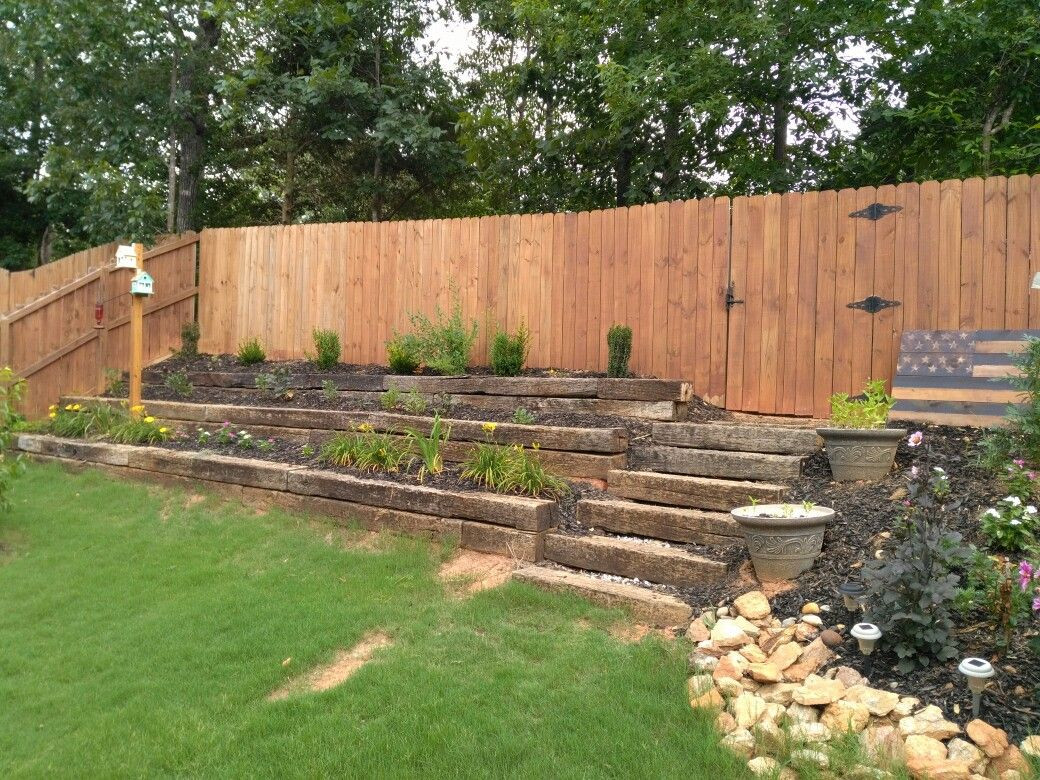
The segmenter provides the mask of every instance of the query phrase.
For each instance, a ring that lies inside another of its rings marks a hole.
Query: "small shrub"
[[[381,394],[380,399],[380,407],[386,411],[391,411],[397,408],[401,401],[401,393],[398,388],[391,386],[388,390]]]
[[[153,416],[147,415],[143,411],[139,413],[131,413],[127,419],[115,425],[111,430],[109,435],[112,441],[124,444],[155,444],[167,441],[172,437],[172,431],[166,426],[157,421]]]
[[[498,330],[493,337],[490,353],[490,366],[494,374],[500,376],[516,376],[520,374],[528,358],[530,334],[525,324],[521,323],[514,336],[502,330]]]
[[[430,406],[431,410],[436,414],[443,416],[449,414],[455,405],[455,399],[450,393],[437,393],[432,396]]]
[[[883,560],[869,563],[864,571],[873,601],[871,617],[885,635],[885,645],[896,653],[899,670],[906,674],[919,666],[928,666],[933,660],[948,661],[957,656],[951,612],[959,592],[959,578],[956,572],[971,556],[971,546],[963,544],[961,534],[945,528],[945,518],[961,511],[962,499],[951,496],[949,483],[944,470],[916,468],[909,486],[909,523],[905,537]]]
[[[391,372],[395,374],[408,375],[414,374],[420,366],[421,361],[418,341],[414,335],[410,334],[403,335],[395,333],[393,338],[386,342],[388,361]]]
[[[178,396],[186,398],[192,394],[194,388],[188,377],[186,372],[179,370],[169,373],[165,380],[165,386]]]
[[[14,431],[23,420],[22,416],[17,412],[16,407],[23,397],[26,385],[25,380],[17,376],[10,367],[0,368],[0,511],[6,511],[10,506],[8,495],[15,479],[25,471],[24,457],[20,454],[12,454],[11,449],[14,439]]]
[[[125,373],[121,370],[112,368],[104,368],[105,384],[105,392],[108,396],[117,397],[126,395],[128,390],[128,384]]]
[[[340,396],[335,382],[327,379],[322,382],[322,393],[324,398],[330,401],[335,400]]]
[[[1010,643],[1014,629],[1026,621],[1031,615],[1030,595],[1028,589],[1036,573],[1028,561],[1023,561],[1017,566],[1005,556],[990,556],[976,550],[966,573],[964,586],[957,595],[956,606],[963,612],[982,609],[990,614],[1001,642],[1005,647]]]
[[[523,407],[518,407],[514,412],[512,416],[512,422],[517,424],[528,425],[534,424],[537,421],[535,415],[530,411]]]
[[[462,465],[461,476],[484,486],[492,490],[496,490],[503,480],[507,469],[510,455],[509,448],[489,441],[476,444]]]
[[[419,415],[424,414],[427,410],[428,404],[424,396],[418,392],[413,388],[406,393],[402,398],[400,403],[403,409],[409,413]]]
[[[255,379],[255,386],[263,396],[281,400],[290,400],[296,395],[291,383],[291,375],[288,368],[284,366],[278,366],[267,372],[260,372]]]
[[[254,338],[240,344],[238,350],[237,355],[238,361],[244,365],[252,365],[262,363],[266,360],[266,353],[259,339]]]
[[[200,338],[200,324],[194,320],[183,324],[181,331],[181,348],[179,352],[180,357],[190,359],[198,356],[198,346]]]
[[[421,313],[411,313],[409,317],[419,347],[418,351],[421,362],[437,373],[447,375],[465,373],[469,364],[469,355],[478,333],[479,325],[475,319],[467,326],[464,321],[461,302],[456,291],[451,314],[447,316],[438,306],[435,310],[433,320]]]
[[[265,453],[268,453],[273,451],[275,447],[275,440],[271,438],[263,439],[256,440],[255,445],[258,450]]]
[[[1017,456],[1032,464],[1040,464],[1040,338],[1026,338],[1024,351],[1013,359],[1014,364],[1020,371],[1019,375],[1009,377],[1013,386],[1027,395],[1025,404],[1008,407],[1006,427],[989,432],[983,442],[983,462],[996,469]]]
[[[443,471],[443,459],[441,451],[444,443],[449,440],[450,432],[450,425],[446,427],[438,414],[432,423],[430,432],[427,436],[412,428],[405,429],[409,445],[422,462],[417,478],[422,482],[426,474],[437,474]]]
[[[607,332],[608,354],[608,376],[620,378],[629,376],[629,364],[632,346],[632,328],[625,325],[615,324]]]
[[[314,362],[320,370],[330,370],[338,365],[341,353],[341,345],[338,333],[332,330],[314,329],[312,333],[312,337],[315,345],[316,353]]]
[[[894,399],[885,392],[884,380],[868,379],[863,394],[863,398],[853,399],[846,393],[838,393],[830,396],[831,422],[837,428],[872,429],[882,428],[887,424],[888,415],[894,403]]]

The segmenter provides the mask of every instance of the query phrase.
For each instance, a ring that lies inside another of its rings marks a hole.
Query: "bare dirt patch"
[[[509,579],[516,564],[511,558],[468,550],[461,550],[455,556],[440,567],[439,576],[442,580],[455,584],[459,593],[469,595],[501,585]]]
[[[338,651],[332,662],[315,668],[303,675],[290,680],[266,697],[270,701],[283,700],[295,694],[322,692],[342,684],[368,662],[378,650],[391,646],[394,642],[390,636],[382,632],[372,632],[365,635],[360,642],[351,649]]]

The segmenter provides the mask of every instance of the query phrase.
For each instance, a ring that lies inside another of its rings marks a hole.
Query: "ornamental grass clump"
[[[314,361],[317,367],[322,370],[330,370],[338,365],[341,353],[341,345],[338,333],[330,329],[315,329],[311,332],[316,351]]]
[[[946,520],[962,512],[963,498],[952,494],[948,477],[943,469],[938,467],[915,466],[911,469],[906,506],[906,522],[900,542],[879,561],[869,563],[863,572],[872,597],[870,618],[883,632],[885,647],[892,650],[898,659],[897,666],[904,674],[935,661],[947,661],[957,656],[952,610],[959,593],[960,576],[956,572],[970,560],[974,548],[964,544],[961,534],[946,528]]]
[[[461,476],[497,492],[540,496],[559,497],[569,492],[569,487],[563,479],[545,469],[537,455],[538,445],[534,443],[530,451],[519,445],[507,446],[495,443],[492,437],[497,424],[489,422],[481,425],[487,436],[487,441],[476,445],[462,465]]]
[[[240,344],[238,348],[237,355],[238,361],[244,365],[252,365],[262,363],[266,360],[266,353],[259,339],[254,338]]]
[[[173,434],[172,430],[158,421],[155,417],[147,414],[145,408],[140,406],[131,407],[129,417],[113,426],[109,433],[109,437],[113,442],[125,444],[155,444],[165,442],[172,438]]]
[[[608,354],[608,376],[616,378],[629,377],[629,363],[631,355],[633,335],[632,328],[626,325],[616,324],[609,329],[607,334]]]
[[[520,374],[527,360],[529,351],[530,334],[526,324],[521,323],[514,335],[502,330],[497,330],[491,343],[489,362],[493,373],[498,376],[516,376]]]
[[[55,405],[50,406],[48,430],[55,435],[67,438],[99,438],[108,435],[113,428],[129,418],[125,408],[103,403],[84,406],[78,403],[70,403],[63,406]]]
[[[178,354],[180,357],[190,359],[198,356],[198,346],[200,338],[200,327],[198,321],[191,321],[182,325],[181,334],[181,348]]]
[[[425,435],[413,428],[405,429],[409,447],[421,463],[418,474],[418,478],[421,483],[427,474],[440,474],[444,468],[442,452],[443,445],[449,440],[451,427],[443,422],[439,414],[434,417],[429,434]]]
[[[351,433],[341,433],[330,440],[321,448],[320,461],[327,464],[352,467],[364,471],[399,472],[408,460],[410,453],[407,443],[391,431],[380,434],[375,433],[369,424],[361,424]]]
[[[386,342],[387,357],[390,370],[393,374],[409,375],[414,374],[418,369],[421,363],[419,342],[413,334],[399,334],[395,332],[394,336]]]

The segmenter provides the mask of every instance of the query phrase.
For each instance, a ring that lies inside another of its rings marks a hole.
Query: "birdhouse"
[[[131,280],[131,285],[130,294],[136,296],[149,296],[153,295],[153,278],[146,272],[141,269]]]
[[[129,245],[120,245],[116,252],[116,268],[127,268],[132,269],[136,268],[136,252],[133,246]]]

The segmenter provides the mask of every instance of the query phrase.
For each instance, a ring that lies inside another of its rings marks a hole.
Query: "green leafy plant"
[[[889,413],[894,403],[894,399],[886,393],[884,379],[868,379],[862,398],[852,398],[846,393],[836,393],[830,397],[831,422],[836,428],[875,429],[882,428],[886,425]]]
[[[244,365],[252,365],[262,363],[266,360],[266,353],[259,339],[254,338],[240,344],[238,348],[237,357],[240,363]]]
[[[306,458],[310,458],[314,456],[316,451],[312,444],[307,444],[303,445],[301,449],[301,455]]]
[[[341,347],[339,335],[336,331],[328,329],[313,329],[312,336],[316,351],[314,362],[319,369],[326,370],[334,368],[338,365],[341,353]]]
[[[12,454],[15,429],[24,418],[17,410],[17,404],[23,399],[26,386],[25,380],[17,376],[8,365],[0,370],[0,511],[6,511],[10,508],[9,492],[15,479],[25,471],[25,462],[22,454]]]
[[[947,661],[957,656],[957,648],[953,633],[952,609],[959,592],[960,579],[956,571],[971,558],[971,546],[964,545],[960,534],[945,527],[945,519],[962,511],[962,498],[952,496],[947,476],[941,468],[926,470],[918,467],[912,474],[909,490],[908,523],[904,538],[880,561],[869,563],[863,571],[873,599],[871,619],[884,633],[886,646],[894,651],[899,669],[905,673],[936,660]]]
[[[260,372],[255,379],[255,386],[264,396],[281,400],[291,400],[296,394],[291,382],[292,378],[289,369],[284,366],[278,366],[267,372]]]
[[[528,425],[536,423],[536,416],[530,411],[523,407],[519,407],[513,411],[512,422],[517,424]]]
[[[1032,614],[1029,594],[1021,584],[1030,582],[1034,572],[1028,562],[1016,566],[1007,556],[987,555],[976,549],[967,568],[963,586],[956,597],[956,607],[963,612],[983,609],[991,616],[1002,644],[1006,646],[1010,643],[1014,629],[1029,619]]]
[[[109,433],[109,438],[114,442],[126,444],[156,444],[169,440],[173,435],[171,429],[161,423],[154,417],[143,412],[132,412],[126,419],[113,426]]]
[[[198,346],[200,338],[200,326],[198,322],[193,320],[184,324],[181,330],[181,348],[178,354],[180,357],[190,359],[198,356]]]
[[[436,414],[429,434],[425,435],[413,428],[405,429],[409,445],[422,462],[418,475],[419,482],[423,481],[427,474],[440,474],[444,469],[442,451],[443,444],[449,440],[450,434],[450,425],[445,425],[440,416]]]
[[[537,454],[538,446],[533,444],[530,451],[520,445],[511,446],[507,459],[505,472],[496,487],[499,492],[512,492],[534,496],[560,497],[569,492],[569,487],[563,479],[544,468]]]
[[[1014,357],[1013,363],[1019,370],[1018,374],[1008,378],[1014,387],[1024,393],[1024,404],[1009,406],[1005,416],[1008,424],[1001,428],[991,429],[984,438],[982,444],[982,462],[998,472],[1008,462],[1017,457],[1031,464],[1040,463],[1040,338],[1027,338],[1022,352]]]
[[[476,444],[471,451],[462,465],[461,476],[493,490],[497,489],[504,479],[508,466],[510,455],[509,448],[490,441]]]
[[[397,388],[392,386],[381,394],[379,400],[381,408],[387,411],[391,411],[397,408],[401,402],[401,391]]]
[[[386,342],[386,347],[389,367],[392,373],[406,375],[414,374],[418,369],[421,363],[420,348],[417,338],[412,334],[399,334],[395,332],[394,336]]]
[[[410,455],[407,443],[391,431],[380,434],[375,433],[369,425],[363,423],[352,433],[339,434],[328,441],[322,448],[320,458],[322,462],[342,466],[349,466],[364,471],[376,471],[395,472],[399,471]]]
[[[322,391],[323,397],[327,400],[336,400],[339,396],[338,388],[333,380],[326,379],[322,383]]]
[[[427,399],[414,388],[405,393],[400,402],[402,408],[406,411],[412,414],[424,414],[427,410],[428,406]]]
[[[632,328],[626,325],[616,324],[611,326],[607,333],[608,355],[608,376],[620,378],[629,376],[629,364],[632,346]]]
[[[430,400],[430,408],[436,414],[443,416],[449,414],[455,405],[455,399],[450,393],[435,393]]]
[[[70,438],[102,437],[106,435],[117,425],[129,418],[125,408],[104,403],[84,405],[75,402],[62,406],[54,405],[50,406],[48,430],[55,435]]]
[[[494,374],[500,376],[516,376],[520,374],[527,360],[529,349],[530,334],[526,324],[521,323],[513,336],[502,330],[497,330],[492,340],[490,352],[490,366]]]
[[[118,397],[127,394],[128,385],[125,373],[121,370],[113,368],[105,368],[103,373],[105,377],[105,393],[109,396]]]
[[[418,352],[421,362],[437,373],[448,375],[464,373],[468,369],[470,352],[477,337],[479,326],[476,320],[472,320],[468,326],[464,321],[461,302],[457,291],[453,294],[454,299],[451,314],[447,315],[437,306],[433,318],[421,313],[411,313],[409,317],[418,346]]]
[[[180,370],[176,370],[167,375],[164,383],[167,388],[177,395],[185,398],[190,396],[194,389],[193,385],[189,379],[186,372]]]
[[[273,451],[275,448],[275,440],[270,438],[266,439],[257,439],[255,442],[256,449],[262,452],[268,453]]]
[[[996,505],[985,510],[980,518],[980,530],[990,547],[1004,551],[1021,552],[1032,548],[1036,542],[1036,532],[1040,523],[1037,507],[1031,504],[1026,504],[1018,495],[1010,495],[998,501]]]

